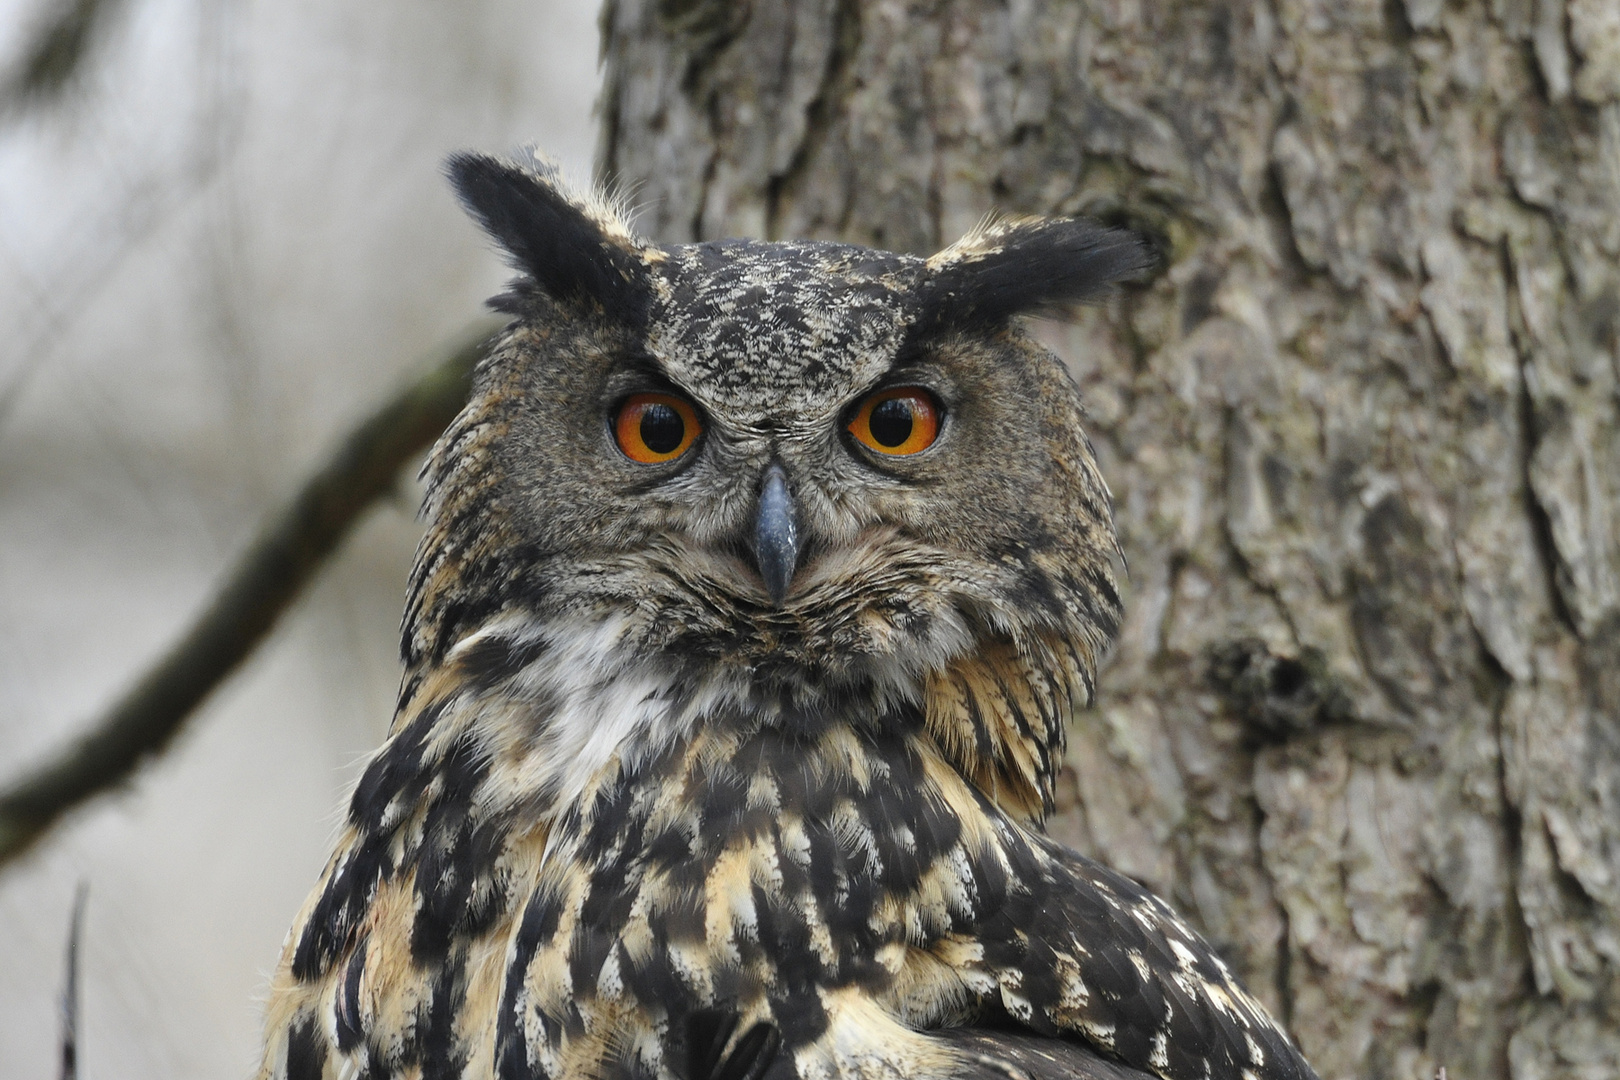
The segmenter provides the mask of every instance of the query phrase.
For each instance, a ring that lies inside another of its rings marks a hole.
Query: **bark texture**
[[[1124,219],[1161,237],[1169,258],[1161,278],[1052,333],[1082,382],[1130,565],[1129,621],[1094,708],[1074,720],[1065,804],[1051,831],[1175,899],[1291,1027],[1324,1078],[1427,1077],[1441,1064],[1458,1080],[1620,1077],[1620,66],[1620,6],[1612,0],[1097,0],[1081,3],[1022,0],[611,0],[604,13],[603,173],[629,185],[647,231],[670,241],[737,235],[836,238],[925,253],[947,244],[990,209]]]

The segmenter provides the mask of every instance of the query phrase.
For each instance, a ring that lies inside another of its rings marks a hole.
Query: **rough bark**
[[[1067,800],[1051,831],[1174,897],[1289,1023],[1324,1077],[1536,1078],[1620,1076],[1620,56],[1620,8],[1611,0],[1206,0],[1037,3],[1032,0],[612,0],[604,13],[603,172],[630,187],[647,230],[670,241],[733,235],[839,238],[928,253],[993,209],[1128,220],[1163,239],[1168,267],[1159,279],[1053,333],[1082,383],[1130,566],[1130,617],[1096,705],[1073,723]]]

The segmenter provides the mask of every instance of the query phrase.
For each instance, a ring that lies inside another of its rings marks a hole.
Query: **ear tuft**
[[[642,318],[651,302],[648,267],[650,248],[632,232],[614,206],[601,196],[576,194],[562,180],[557,166],[536,155],[526,166],[468,153],[451,156],[445,169],[465,208],[510,255],[516,268],[529,277],[541,292],[560,302],[594,304],[618,318]]]
[[[1112,284],[1137,277],[1158,265],[1158,257],[1139,234],[1081,219],[1020,218],[988,219],[956,243],[930,258],[921,291],[921,309],[914,325],[925,332],[951,326],[1000,324],[1019,314],[1033,314],[1062,309],[1103,296]]]

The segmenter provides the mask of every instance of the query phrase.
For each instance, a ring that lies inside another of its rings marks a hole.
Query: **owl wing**
[[[685,1040],[687,1051],[686,1080],[760,1080],[775,1061],[782,1044],[780,1029],[774,1024],[764,1021],[753,1024],[728,1050],[727,1046],[739,1025],[740,1015],[732,1009],[701,1009],[688,1014],[685,1023]]]
[[[962,1028],[938,1032],[938,1039],[952,1048],[965,1066],[956,1074],[962,1080],[1153,1080],[1152,1075],[1104,1057],[1086,1045],[1072,1041],[1017,1032],[977,1028]]]
[[[546,839],[544,824],[516,820],[511,813],[479,813],[479,798],[493,786],[510,785],[514,762],[479,740],[473,726],[478,704],[462,700],[458,673],[438,673],[407,698],[388,738],[368,763],[354,791],[334,855],[290,931],[271,986],[260,1080],[307,1080],[356,1075],[379,1077],[406,1075],[414,1068],[429,1076],[488,1075],[506,947],[524,898],[531,892]]]
[[[995,980],[1000,1006],[1017,1026],[1039,1035],[1083,1040],[1124,1064],[1172,1080],[1315,1080],[1316,1074],[1267,1011],[1241,987],[1217,953],[1163,901],[1126,878],[1037,834],[1007,822],[999,827],[1009,883],[1001,894],[1004,902],[982,914],[972,936],[981,974]],[[1018,1059],[1045,1054],[1066,1061],[1071,1050],[1020,1035],[1001,1040]],[[1003,1038],[995,1033],[973,1032],[955,1037],[982,1041]]]

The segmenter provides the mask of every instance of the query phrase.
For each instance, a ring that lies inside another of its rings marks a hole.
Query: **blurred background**
[[[597,68],[596,4],[583,0],[487,0],[471,5],[402,0],[383,5],[348,0],[109,0],[83,65],[63,96],[0,116],[0,743],[0,786],[42,760],[97,716],[185,627],[250,538],[347,429],[462,335],[506,275],[442,182],[441,163],[451,150],[540,144],[577,177],[590,175]],[[260,999],[288,924],[321,867],[355,763],[382,738],[398,681],[396,632],[406,571],[417,536],[417,491],[409,485],[370,514],[268,643],[196,716],[176,747],[125,791],[78,812],[23,862],[0,871],[0,1079],[55,1077],[63,957],[75,884],[89,884],[82,959],[81,1075],[89,1080],[246,1076],[256,1063]],[[0,72],[11,72],[60,6],[48,0],[0,0]]]

